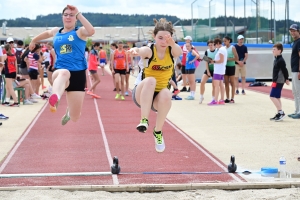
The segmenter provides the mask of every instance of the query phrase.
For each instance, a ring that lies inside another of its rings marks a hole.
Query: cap
[[[7,43],[12,42],[14,42],[14,39],[12,37],[8,37],[6,41]]]
[[[183,39],[187,40],[191,40],[192,42],[192,37],[191,36],[187,36]]]
[[[237,38],[239,41],[239,39],[243,39],[245,37],[243,35],[239,35]]]
[[[289,29],[290,30],[294,30],[299,31],[299,26],[296,24],[292,24]]]

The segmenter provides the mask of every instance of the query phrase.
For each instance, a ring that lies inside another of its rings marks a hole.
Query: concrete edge
[[[208,190],[212,189],[227,190],[236,190],[259,189],[272,189],[295,188],[300,188],[300,180],[298,181],[292,181],[270,182],[263,182],[241,183],[201,183],[179,184],[140,184],[118,185],[81,185],[77,186],[73,185],[65,186],[32,186],[4,187],[0,187],[0,191],[7,191],[30,190],[55,190],[78,191],[95,191],[118,192],[141,192],[139,193],[148,192],[152,192],[175,191],[198,190],[203,189]]]

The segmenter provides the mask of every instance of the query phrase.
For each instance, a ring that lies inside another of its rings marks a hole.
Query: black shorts
[[[235,66],[226,66],[225,75],[228,76],[234,76],[235,74]]]
[[[96,74],[97,72],[97,70],[89,70],[90,74]]]
[[[18,73],[14,72],[9,73],[5,74],[5,78],[17,79],[16,78],[16,74]]]
[[[39,75],[38,70],[36,70],[31,68],[28,70],[28,74],[31,80],[37,80],[38,76]]]
[[[185,73],[188,74],[194,74],[196,69],[185,69]]]
[[[214,71],[209,69],[210,75],[212,75],[208,77],[212,77],[213,77],[213,75]],[[208,76],[207,71],[206,69],[204,72],[204,74],[206,74]]]
[[[182,74],[186,74],[185,64],[184,66],[183,64],[181,70]]]
[[[55,70],[53,66],[51,65],[50,64],[47,70],[50,72],[54,72]]]
[[[130,73],[132,69],[130,66],[128,73],[126,70],[126,74],[130,74]]]
[[[126,75],[126,69],[122,70],[116,69],[114,69],[115,74]]]
[[[69,86],[65,89],[67,92],[74,91],[85,91],[86,79],[86,70],[83,70],[79,71],[70,71],[70,73]]]
[[[135,95],[136,87],[137,87],[136,85],[132,91],[132,98],[134,103],[140,108],[141,107],[136,100]],[[153,95],[153,98],[151,108],[154,112],[158,112],[157,111],[153,106],[153,102],[156,97],[156,96],[160,93],[155,91]]]

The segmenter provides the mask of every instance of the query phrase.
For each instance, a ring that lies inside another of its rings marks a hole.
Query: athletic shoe
[[[219,100],[218,104],[221,105],[225,105],[225,101],[223,100]]]
[[[211,102],[206,105],[209,105],[210,106],[214,105],[218,105],[218,102],[214,100],[211,101]]]
[[[61,120],[61,124],[64,125],[70,120],[69,112],[68,107],[64,116],[63,116]]]
[[[242,90],[242,94],[245,95],[246,94],[244,90]]]
[[[19,103],[14,103],[12,104],[8,105],[11,107],[19,107]]]
[[[184,87],[179,91],[182,92],[186,92],[187,91],[186,87]]]
[[[122,94],[121,96],[121,100],[125,100],[125,98]]]
[[[228,103],[230,103],[230,101],[231,100],[227,99],[223,102]]]
[[[35,93],[33,94],[31,94],[31,98],[34,99],[40,99],[43,98]]]
[[[199,104],[203,104],[202,103],[204,99],[204,97],[200,97]]]
[[[280,113],[276,113],[274,117],[269,119],[271,120],[272,121],[273,121],[280,116]]]
[[[275,121],[276,122],[282,121],[285,117],[285,116],[284,112],[283,114],[277,113],[280,114],[276,116]]]
[[[0,119],[2,120],[6,120],[10,118],[2,114],[0,114]]]
[[[49,98],[49,101],[48,99],[50,106],[50,111],[52,112],[56,112],[57,107],[59,102],[58,96],[56,94],[52,94]]]
[[[238,95],[239,94],[239,90],[236,90],[236,94]]]
[[[184,99],[186,100],[194,100],[194,97],[193,96],[189,96]]]
[[[4,106],[9,106],[10,105],[9,102],[6,102],[1,104]]]
[[[232,99],[231,98],[230,103],[235,103],[234,99]]]
[[[116,91],[116,88],[114,88],[113,91]]]
[[[174,96],[175,94],[175,96],[179,94],[181,92],[177,89],[174,89],[173,94]]]
[[[288,117],[290,117],[290,118],[295,115],[297,114],[295,113],[291,113],[293,114],[289,114]]]
[[[190,86],[187,91],[188,92],[190,92]]]
[[[93,92],[89,91],[87,91],[86,94],[93,96],[95,94]]]
[[[99,96],[95,94],[94,95],[93,93],[92,98],[100,99],[102,97],[100,96]]]
[[[116,94],[115,99],[119,99],[120,98],[120,94]]]
[[[158,153],[159,151],[159,153],[164,151],[165,149],[165,145],[163,137],[163,135],[162,131],[158,132],[157,131],[156,133],[154,129],[153,133],[155,141],[155,148]]]
[[[300,114],[296,114],[292,116],[291,117],[291,118],[296,119],[300,119]]]
[[[171,100],[182,100],[182,98],[178,96],[173,95]]]
[[[34,103],[38,103],[38,101],[34,99],[30,98],[31,99],[27,99],[31,102]]]
[[[125,95],[125,96],[129,96],[129,94],[126,90]]]
[[[148,123],[148,119],[144,118],[140,120],[140,124],[136,127],[139,132],[145,133],[146,132],[149,125]]]
[[[33,105],[33,102],[29,101],[31,100],[25,99],[24,101],[24,105]]]
[[[2,122],[0,122],[0,127],[2,124]]]

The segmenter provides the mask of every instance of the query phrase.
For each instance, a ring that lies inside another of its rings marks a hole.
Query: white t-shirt
[[[214,74],[224,75],[225,74],[227,59],[227,51],[225,46],[222,46],[222,47],[218,49],[214,59],[216,61],[220,60],[220,55],[221,53],[224,57],[224,59],[223,63],[215,63],[214,66]]]
[[[3,56],[2,47],[0,45],[0,56]]]
[[[50,52],[46,52],[46,50],[43,54],[43,57],[45,57],[45,61],[44,59],[45,63],[47,60],[50,64],[51,59],[50,56]]]

